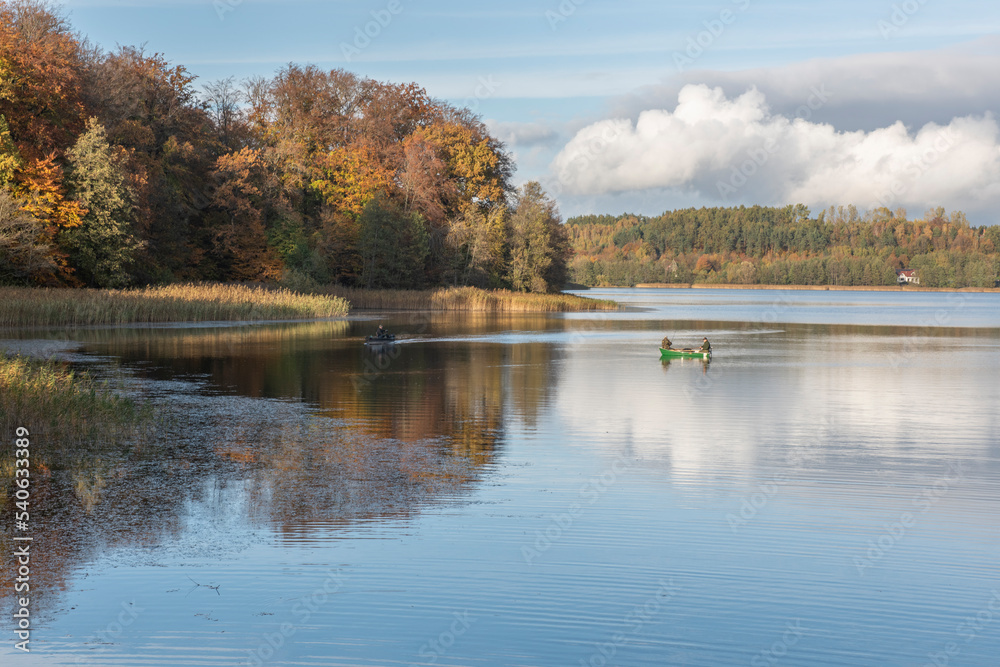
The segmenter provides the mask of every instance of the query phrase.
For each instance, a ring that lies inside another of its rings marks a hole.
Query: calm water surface
[[[377,320],[248,326],[141,328],[52,332],[64,357],[164,406],[160,440],[131,450],[59,459],[35,489],[36,627],[30,656],[15,651],[10,633],[0,649],[3,665],[997,665],[1000,648],[1000,294],[594,290],[631,306],[627,312],[520,317],[384,314],[379,320],[406,339],[385,355],[362,348]],[[656,348],[665,333],[682,346],[710,337],[715,359],[660,362]],[[7,507],[1,536],[5,553],[12,551]],[[4,595],[9,606],[13,567],[5,560]]]

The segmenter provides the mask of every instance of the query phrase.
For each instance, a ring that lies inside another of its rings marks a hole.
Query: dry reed
[[[616,310],[619,306],[613,301],[592,299],[566,294],[542,294],[514,292],[505,290],[486,290],[470,287],[456,287],[422,291],[402,290],[378,290],[336,287],[329,287],[319,292],[342,298],[349,302],[352,309],[365,310],[428,310],[520,313],[541,312],[567,312],[609,310]]]
[[[184,284],[128,290],[62,289],[0,287],[0,327],[113,325],[136,323],[228,321],[293,320],[339,317],[347,314],[350,305],[342,299],[321,295],[304,295],[281,288],[250,287],[241,285]]]

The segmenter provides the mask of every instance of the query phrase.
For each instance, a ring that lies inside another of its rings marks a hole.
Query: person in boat
[[[672,349],[672,341],[668,338],[670,337],[664,337],[662,341],[661,342],[661,348],[664,349]]]
[[[388,336],[388,331],[384,327],[384,326],[380,324],[377,329],[375,337],[380,339]]]
[[[703,342],[700,349],[704,352],[711,352],[712,348],[710,343],[707,338],[708,337],[703,337]]]

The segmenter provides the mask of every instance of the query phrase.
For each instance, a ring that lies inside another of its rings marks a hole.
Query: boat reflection
[[[661,366],[664,373],[668,372],[673,364],[677,367],[694,367],[700,364],[702,374],[707,374],[712,362],[712,357],[707,358],[661,358]]]

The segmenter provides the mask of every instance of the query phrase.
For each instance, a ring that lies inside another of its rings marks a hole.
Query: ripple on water
[[[698,320],[644,319],[629,312],[586,321],[595,334],[575,335],[581,318],[550,318],[535,327],[508,321],[438,322],[384,368],[368,369],[364,350],[291,328],[235,339],[211,337],[211,354],[200,354],[197,331],[164,341],[130,338],[126,350],[149,349],[148,358],[124,353],[127,388],[172,404],[163,442],[103,459],[100,466],[53,469],[39,536],[60,557],[41,566],[43,664],[160,665],[368,665],[391,664],[510,665],[618,664],[921,665],[954,642],[962,649],[951,664],[992,665],[1000,651],[1000,636],[989,622],[967,643],[961,623],[989,608],[999,584],[997,515],[1000,480],[996,332],[913,331],[831,325],[780,325],[762,335],[751,326],[713,323],[737,307],[760,308],[731,295],[714,312],[696,304]],[[719,352],[711,364],[659,361],[653,348],[665,330],[708,334]],[[80,499],[80,479],[94,502],[88,511]],[[121,613],[138,609],[134,621],[117,628]],[[825,296],[802,305],[809,313]]]

